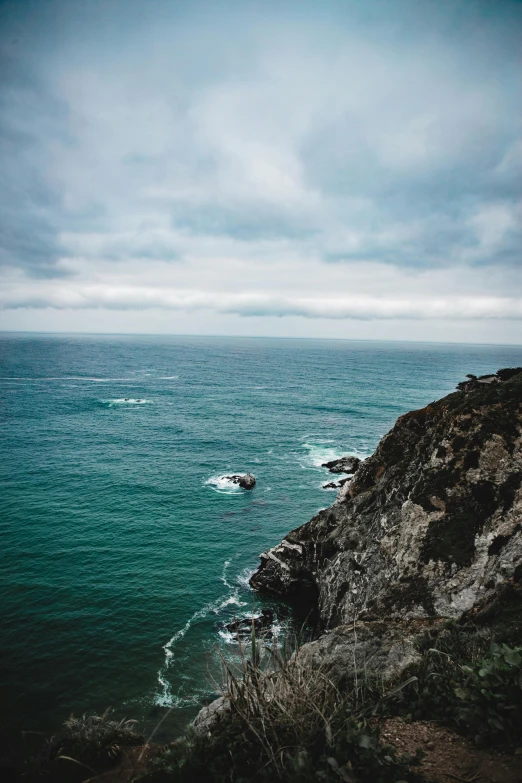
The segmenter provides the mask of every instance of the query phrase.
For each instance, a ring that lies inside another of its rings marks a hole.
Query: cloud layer
[[[3,59],[0,114],[5,185],[0,203],[1,326],[20,325],[20,309],[27,314],[27,328],[38,328],[45,308],[61,311],[65,330],[70,309],[144,312],[152,307],[186,313],[187,332],[198,310],[221,314],[276,319],[284,335],[284,316],[317,319],[318,335],[324,319],[387,319],[383,336],[393,336],[394,320],[503,319],[508,340],[522,341],[521,217],[522,133],[520,114],[514,110],[521,72],[517,49],[522,20],[518,3],[346,3],[306,4],[120,2],[108,0],[104,4],[2,3]]]

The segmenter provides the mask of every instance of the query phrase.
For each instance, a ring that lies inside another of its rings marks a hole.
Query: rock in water
[[[338,459],[328,462],[322,464],[322,467],[326,467],[331,473],[349,473],[351,474],[356,472],[361,462],[359,458],[352,456],[345,456]]]
[[[238,485],[245,490],[249,490],[253,489],[256,483],[256,480],[253,474],[248,473],[241,475],[235,475],[225,476],[226,479]]]
[[[442,617],[459,619],[475,607],[493,600],[499,586],[507,580],[522,582],[522,368],[504,371],[464,384],[462,389],[424,408],[401,416],[391,431],[381,440],[374,454],[360,465],[353,479],[342,487],[335,504],[287,535],[279,545],[261,555],[261,564],[250,580],[252,588],[298,602],[301,609],[317,610],[321,629],[329,629],[355,621],[422,619]]]
[[[264,607],[259,616],[253,617],[247,617],[236,619],[232,622],[224,625],[224,628],[235,636],[237,640],[242,641],[250,639],[252,634],[252,630],[254,630],[256,637],[272,637],[271,627],[275,618],[275,614],[273,610]]]

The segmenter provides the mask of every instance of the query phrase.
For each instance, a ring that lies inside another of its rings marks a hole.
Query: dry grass
[[[276,772],[282,775],[289,758],[314,745],[319,737],[325,738],[328,744],[333,746],[335,742],[334,732],[339,730],[339,716],[346,703],[346,694],[342,694],[331,680],[319,669],[304,667],[297,655],[286,661],[277,652],[271,651],[269,664],[271,671],[245,660],[240,677],[229,666],[225,666],[224,694],[229,702],[232,711],[240,720],[250,744],[256,744]]]
[[[389,783],[396,780],[413,781],[418,777],[410,770],[411,758],[397,758],[394,748],[380,744],[378,727],[366,717],[367,706],[357,700],[361,690],[341,691],[321,668],[305,666],[298,654],[287,656],[274,647],[262,650],[253,635],[249,657],[242,649],[240,665],[233,666],[223,660],[223,677],[221,691],[229,706],[207,729],[205,733],[188,731],[184,738],[174,743],[161,753],[157,763],[171,776],[169,780],[182,782],[203,781],[242,781],[261,782],[278,780],[296,783],[342,780],[351,783]]]

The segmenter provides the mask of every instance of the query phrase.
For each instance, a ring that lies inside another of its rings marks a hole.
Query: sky
[[[0,330],[256,335],[506,343],[522,344],[522,2],[497,0],[212,0],[0,0]]]

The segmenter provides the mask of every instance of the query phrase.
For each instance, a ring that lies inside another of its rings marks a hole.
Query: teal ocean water
[[[479,374],[522,363],[522,348],[336,341],[227,338],[0,335],[1,543],[2,693],[0,723],[25,729],[52,730],[71,713],[109,707],[153,725],[171,705],[170,730],[183,724],[216,689],[211,680],[218,670],[219,656],[238,653],[222,624],[260,610],[265,604],[248,589],[247,578],[258,562],[258,554],[335,499],[322,485],[330,476],[320,463],[342,454],[369,455],[399,415],[449,393],[467,372]],[[257,488],[248,493],[221,480],[224,473],[248,471],[257,476]],[[274,633],[291,621],[279,610]]]

